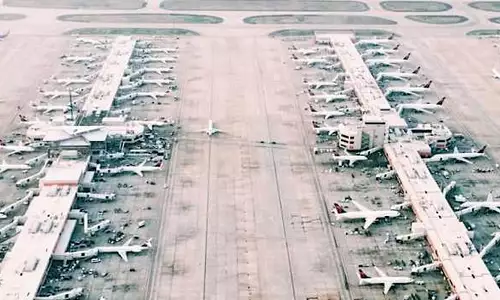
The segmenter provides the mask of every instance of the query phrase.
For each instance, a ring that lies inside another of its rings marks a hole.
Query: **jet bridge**
[[[40,185],[40,194],[32,200],[25,214],[26,221],[12,249],[5,256],[0,273],[0,300],[31,300],[35,299],[40,286],[45,278],[46,271],[50,264],[51,258],[64,232],[65,225],[71,208],[76,198],[78,183],[83,176],[88,164],[88,158],[83,160],[66,160],[61,157],[46,171],[48,175]]]
[[[369,69],[364,62],[352,41],[352,35],[346,34],[339,34],[337,35],[330,35],[330,42],[348,77],[353,87],[359,102],[363,109],[372,115],[382,116],[388,127],[407,128],[407,123],[394,109],[392,109],[371,73]]]
[[[447,201],[440,188],[432,176],[425,163],[410,142],[406,143],[397,143],[385,144],[384,149],[388,160],[396,174],[405,193],[405,199],[408,199],[417,218],[423,225],[425,229],[425,236],[431,247],[434,260],[441,263],[441,267],[449,282],[454,293],[461,300],[481,300],[500,299],[500,290],[491,274],[470,239],[466,228],[458,219]]]
[[[118,88],[120,84],[126,68],[131,57],[136,41],[129,37],[120,36],[115,39],[111,51],[102,67],[101,71],[94,84],[86,100],[82,110],[85,116],[89,116],[93,114],[100,114],[109,111],[111,107]]]

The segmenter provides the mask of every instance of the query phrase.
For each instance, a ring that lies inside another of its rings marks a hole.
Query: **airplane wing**
[[[138,175],[138,176],[143,177],[143,172],[140,170],[135,169],[132,171]]]
[[[364,212],[373,211],[364,206],[353,200],[353,201],[350,202],[353,203],[358,209],[359,210]]]
[[[388,294],[388,293],[391,288],[393,284],[393,282],[385,282],[384,285],[384,294]]]
[[[0,174],[1,174],[8,170],[8,169],[4,167],[0,167]]]
[[[455,160],[463,162],[469,164],[473,164],[473,162],[464,158],[458,157],[454,157]]]
[[[327,134],[332,135],[338,131],[336,130],[329,130],[329,133]]]
[[[7,154],[7,156],[12,156],[10,155],[16,154],[22,152],[19,150],[15,150]]]
[[[123,250],[120,250],[116,252],[120,255],[120,257],[126,262],[128,262],[127,252]]]
[[[377,267],[375,265],[374,268],[376,272],[377,272],[380,277],[387,277],[387,274],[383,271]]]
[[[429,114],[433,114],[433,112],[425,109],[423,108],[414,108],[415,110],[425,113]]]
[[[365,219],[365,223],[363,227],[365,230],[369,228],[377,219],[376,217],[366,217]]]
[[[500,214],[500,209],[497,207],[488,207],[490,210],[495,211],[495,212]],[[0,172],[1,174],[1,170],[0,168]]]
[[[409,95],[416,96],[414,97],[419,97],[420,95],[418,93],[410,91],[402,91],[405,93]]]

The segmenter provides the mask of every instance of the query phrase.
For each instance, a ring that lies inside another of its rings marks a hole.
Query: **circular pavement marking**
[[[142,35],[175,36],[198,36],[199,33],[189,30],[177,28],[80,28],[68,31],[63,34],[68,35]]]
[[[443,2],[433,1],[384,1],[380,2],[380,6],[384,9],[388,11],[397,12],[441,12],[446,11],[451,9],[452,7],[451,5]]]
[[[218,17],[205,15],[185,14],[75,14],[71,15],[62,15],[57,17],[58,20],[70,22],[101,23],[172,23],[189,24],[187,23],[196,24],[213,24],[222,23],[223,19]]]
[[[456,15],[408,15],[404,18],[417,22],[429,24],[442,25],[459,24],[468,21],[468,18],[464,16]]]
[[[26,15],[20,14],[0,14],[0,21],[13,21],[22,19],[26,18]]]
[[[477,2],[472,2],[468,3],[468,6],[480,10],[494,12],[500,12],[500,1],[475,1]]]
[[[389,31],[384,30],[372,29],[374,30],[366,29],[353,30],[347,29],[343,30],[335,29],[330,30],[318,30],[323,32],[325,31],[337,33],[342,34],[342,33],[347,34],[354,34],[357,36],[388,36],[394,33]],[[285,29],[283,30],[274,31],[269,34],[270,37],[289,37],[310,36],[314,36],[316,30],[312,29],[305,30],[301,29]],[[399,36],[398,33],[394,35]]]
[[[496,36],[500,35],[500,29],[481,29],[477,30],[474,30],[466,33],[467,36],[475,36],[479,37],[484,36]]]
[[[55,9],[114,9],[133,10],[143,8],[146,4],[146,0],[3,0],[3,4],[6,6],[17,7],[27,7]]]
[[[356,25],[394,25],[398,23],[395,21],[375,16],[355,15],[269,15],[265,16],[253,16],[245,18],[243,21],[249,24],[315,24]]]
[[[365,3],[358,1],[308,1],[302,0],[292,1],[276,0],[278,1],[260,0],[245,0],[231,1],[209,0],[198,1],[194,0],[169,0],[161,2],[160,8],[170,10],[189,10],[212,11],[324,11],[359,12],[368,11],[369,7]]]

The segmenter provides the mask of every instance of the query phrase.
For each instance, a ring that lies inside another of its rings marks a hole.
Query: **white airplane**
[[[158,100],[158,97],[166,97],[167,95],[167,93],[165,92],[139,92],[135,93],[137,96],[138,97],[149,97],[155,100]]]
[[[83,44],[100,45],[106,44],[108,42],[106,41],[97,40],[93,39],[81,38],[77,38],[76,41]]]
[[[500,79],[500,74],[494,67],[492,70],[493,75],[492,73],[492,77],[495,79]]]
[[[320,124],[322,123],[318,123],[315,121],[312,122],[314,130],[316,134],[320,134],[324,132],[328,133],[328,135],[333,135],[333,134],[338,132],[339,128],[338,126],[331,126],[327,124],[323,123],[322,126]]]
[[[420,66],[411,72],[381,72],[377,74],[376,81],[382,81],[385,80],[383,79],[408,81],[409,79],[416,78],[419,76],[418,74],[420,70]]]
[[[146,58],[131,59],[130,62],[133,63],[149,63],[160,62],[165,64],[170,63],[176,62],[176,58],[172,57],[148,57]]]
[[[134,238],[132,238],[120,246],[107,246],[97,247],[99,253],[118,253],[122,259],[126,262],[128,262],[127,252],[128,253],[130,252],[135,253],[139,253],[148,249],[152,248],[152,242],[151,244],[152,239],[150,239],[143,245],[130,245],[133,239]]]
[[[10,31],[9,29],[6,33],[2,34],[0,34],[0,41],[4,40],[10,33]]]
[[[422,85],[423,86],[407,86],[389,87],[386,89],[385,94],[386,97],[394,93],[399,93],[408,95],[417,96],[422,93],[426,93],[431,91],[430,86],[432,84],[432,80],[427,83]]]
[[[142,163],[136,166],[122,166],[121,168],[123,172],[131,172],[135,173],[141,177],[145,176],[144,175],[143,172],[150,172],[160,170],[162,170],[162,163],[161,161],[156,164],[157,165],[151,166],[146,166],[147,159],[145,159]]]
[[[76,97],[80,95],[78,92],[74,91],[45,91],[41,94],[45,97],[49,97],[51,101],[59,97],[63,96],[67,96]]]
[[[36,111],[39,111],[45,113],[43,114],[49,113],[55,111],[59,111],[66,112],[70,110],[70,109],[69,105],[42,105],[34,103],[31,103],[31,107]]]
[[[11,204],[3,207],[0,210],[0,219],[4,219],[8,218],[8,215],[13,212],[17,210],[22,206],[27,204],[32,200],[34,196],[34,192],[33,190],[29,190],[25,196]]]
[[[460,153],[457,148],[458,147],[455,147],[453,153],[436,154],[429,158],[424,159],[425,162],[442,162],[450,160],[454,160],[470,164],[474,163],[467,159],[469,159],[473,158],[484,157],[485,153],[486,145],[480,149],[476,152],[472,151],[470,152]]]
[[[389,37],[385,38],[365,39],[362,39],[356,42],[355,45],[358,46],[374,46],[383,45],[392,44],[395,42],[394,39],[395,35],[393,34],[392,33]]]
[[[26,164],[9,164],[4,160],[3,160],[0,166],[0,174],[10,170],[28,170],[32,167]]]
[[[289,49],[294,53],[301,54],[299,55],[307,56],[318,53],[322,49],[318,48],[297,48],[294,46]]]
[[[387,295],[389,291],[394,284],[407,284],[415,282],[412,278],[408,277],[393,277],[388,276],[381,270],[377,267],[374,267],[379,276],[380,277],[371,277],[365,274],[362,269],[358,269],[359,285],[374,285],[383,284],[384,288],[383,294]]]
[[[312,90],[308,89],[309,98],[313,100],[317,103],[319,101],[324,101],[327,103],[338,101],[345,101],[350,99],[350,97],[344,93],[347,91],[343,91],[331,94],[327,93],[319,94],[320,95],[315,94]]]
[[[156,73],[160,75],[162,75],[164,73],[169,73],[173,72],[174,68],[175,67],[171,66],[167,68],[143,68],[142,70],[149,73]]]
[[[311,104],[309,104],[309,108],[312,116],[319,116],[324,117],[325,121],[326,120],[332,117],[344,116],[347,115],[343,112],[341,111],[332,110],[334,111],[321,110],[319,111],[314,108]]]
[[[90,56],[63,56],[62,58],[66,61],[75,63],[84,62],[92,62],[96,61],[96,57]]]
[[[165,121],[159,120],[153,121],[155,120],[150,121],[138,120],[133,120],[135,121],[131,121],[131,123],[139,124],[145,126],[149,129],[152,130],[154,126],[162,127],[173,123],[169,122],[171,123]]]
[[[332,62],[324,58],[306,58],[300,59],[298,58],[294,55],[292,55],[292,59],[296,61],[301,64],[309,66],[313,66],[317,64],[331,64]]]
[[[389,66],[396,67],[399,65],[407,63],[412,53],[408,53],[407,55],[400,59],[396,58],[376,58],[366,59],[365,62],[368,66]]]
[[[461,210],[457,213],[457,215],[461,215],[474,212],[483,209],[491,210],[500,213],[500,202],[494,200],[492,193],[492,191],[491,190],[488,194],[486,201],[467,201],[461,204],[460,206]]]
[[[6,155],[8,156],[13,155],[13,154],[29,152],[34,152],[35,150],[35,148],[30,146],[24,145],[21,141],[17,144],[19,145],[8,145],[4,144],[0,145],[0,150],[8,151],[12,151]]]
[[[333,155],[333,160],[338,162],[338,165],[341,166],[343,165],[344,161],[348,161],[349,162],[349,166],[352,167],[353,166],[355,162],[362,161],[364,161],[368,159],[366,156],[360,155],[353,155],[345,151],[346,155]]]
[[[144,82],[141,78],[141,80],[138,80],[125,85],[120,85],[118,88],[118,89],[120,92],[124,92],[136,89],[144,84]]]
[[[402,111],[406,109],[411,110],[409,109],[429,114],[430,114],[434,113],[430,110],[440,109],[442,106],[446,97],[441,98],[437,103],[424,103],[420,101],[416,103],[405,103],[397,105],[396,108],[400,115]]]
[[[200,130],[205,133],[209,136],[211,136],[218,133],[222,132],[222,131],[215,127],[214,122],[211,120],[208,121],[208,127],[206,129]]]
[[[55,79],[55,82],[64,86],[68,86],[72,84],[87,84],[91,81],[85,78],[62,78],[60,79]],[[66,92],[67,95],[70,92]]]
[[[143,54],[162,53],[166,54],[175,53],[178,51],[178,47],[174,48],[155,48],[139,49],[135,49],[135,52],[138,53]]]
[[[400,46],[400,44],[398,44],[394,47],[389,49],[382,47],[381,47],[377,49],[368,49],[363,52],[362,57],[371,56],[383,55],[384,56],[390,54],[395,54],[398,50]]]
[[[37,300],[61,300],[72,299],[76,299],[82,296],[83,294],[84,289],[82,288],[74,288],[68,291],[58,293],[53,295],[47,296],[38,296],[33,299]]]
[[[170,85],[176,83],[172,80],[164,79],[144,79],[141,81],[145,84],[155,84],[161,87],[163,87],[163,85]]]
[[[393,218],[401,216],[398,211],[390,210],[372,210],[367,208],[360,204],[355,201],[350,201],[360,210],[353,212],[346,212],[342,206],[338,203],[334,203],[334,213],[336,217],[337,221],[355,220],[362,219],[366,220],[363,226],[366,231],[377,219],[386,218]]]
[[[49,124],[49,122],[42,121],[37,118],[34,120],[29,120],[28,117],[25,116],[20,114],[20,116],[19,114],[20,124],[28,126],[39,124]]]

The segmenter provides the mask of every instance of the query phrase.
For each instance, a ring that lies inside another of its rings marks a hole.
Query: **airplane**
[[[139,92],[135,93],[137,96],[138,97],[150,97],[155,100],[158,100],[158,97],[166,97],[167,95],[167,93],[163,92]]]
[[[74,288],[68,291],[58,293],[53,295],[47,296],[38,296],[33,299],[37,300],[59,300],[76,299],[82,296],[85,289],[81,288]]]
[[[130,122],[137,124],[139,124],[145,126],[149,129],[152,130],[154,126],[160,126],[158,127],[169,125],[167,124],[171,124],[171,123],[164,121],[160,120],[154,121],[149,121],[135,120]]]
[[[124,92],[136,89],[144,84],[144,82],[142,79],[129,83],[131,84],[121,85],[118,88],[118,89],[120,92]]]
[[[145,84],[155,84],[161,87],[163,87],[164,84],[167,85],[175,84],[173,80],[163,79],[144,79],[141,81]]]
[[[177,52],[178,48],[178,47],[174,48],[157,48],[139,49],[135,49],[136,54],[137,53],[144,54],[161,53],[168,54]]]
[[[108,43],[107,41],[103,41],[91,39],[81,38],[77,38],[76,41],[83,44],[101,45]]]
[[[294,55],[292,55],[292,59],[298,62],[299,63],[309,66],[313,66],[317,64],[331,64],[331,61],[328,60],[324,58],[306,58],[300,59],[298,58]]]
[[[176,62],[176,59],[172,57],[147,57],[149,58],[145,58],[131,59],[130,62],[133,63],[149,63],[160,62],[165,64],[170,63]]]
[[[500,74],[494,67],[492,70],[493,75],[492,73],[492,77],[495,79],[500,79]]]
[[[361,151],[356,154],[364,156],[368,156],[379,151],[383,149],[382,147],[375,147],[362,151]]]
[[[8,164],[4,159],[0,165],[0,174],[10,170],[28,170],[32,167],[26,164]]]
[[[49,122],[42,121],[37,118],[35,120],[31,120],[31,122],[26,116],[19,114],[20,124],[29,126],[37,124],[48,124]]]
[[[345,101],[350,99],[350,97],[342,92],[335,93],[331,94],[326,93],[317,95],[309,89],[308,90],[309,98],[313,100],[317,103],[318,101],[323,100],[327,103],[338,101]]]
[[[431,81],[430,81],[422,86],[406,86],[392,87],[388,87],[385,92],[386,97],[394,93],[400,93],[409,95],[418,96],[422,93],[426,93],[431,91],[430,86],[430,84],[433,82]]]
[[[290,49],[295,53],[297,53],[304,56],[307,56],[318,53],[320,50],[319,48],[315,48],[305,49],[304,48],[298,49],[294,47],[294,49]]]
[[[344,112],[340,111],[333,110],[333,111],[322,110],[320,111],[316,110],[311,104],[309,104],[309,108],[312,116],[322,116],[326,120],[332,117],[343,116],[347,115]]]
[[[2,34],[0,34],[0,41],[4,40],[10,33],[10,31],[9,29],[6,33]]]
[[[90,56],[63,56],[62,59],[64,59],[66,61],[75,63],[84,62],[92,62],[96,61],[96,57]]]
[[[28,202],[32,200],[34,196],[34,192],[33,190],[29,190],[25,196],[11,204],[3,207],[0,210],[0,219],[4,219],[8,218],[8,214],[18,209],[22,206],[27,204]]]
[[[494,211],[498,213],[500,213],[500,201],[494,201],[492,193],[492,191],[491,190],[488,194],[486,201],[467,201],[459,205],[462,210],[461,210],[457,212],[457,215],[461,215],[474,212],[481,209],[486,209]]]
[[[406,103],[397,105],[396,108],[400,115],[403,110],[408,109],[416,110],[420,112],[431,114],[434,112],[430,111],[431,110],[438,109],[442,108],[442,106],[446,97],[442,97],[437,103],[423,103],[420,101],[416,103]]]
[[[407,81],[410,79],[418,77],[418,74],[420,70],[420,66],[411,72],[379,72],[376,78],[376,81],[381,81],[385,79],[394,80],[398,80]]]
[[[221,133],[222,131],[216,128],[213,121],[211,120],[209,120],[208,123],[208,127],[205,129],[201,130],[201,132],[203,132],[207,134],[209,136],[211,136],[218,133]]]
[[[55,111],[61,111],[66,112],[70,110],[70,106],[68,105],[42,105],[34,103],[31,103],[31,106],[34,110],[43,112],[44,114],[49,113]]]
[[[484,157],[485,155],[485,150],[487,146],[485,145],[475,153],[474,151],[462,153],[459,152],[457,147],[455,147],[453,153],[436,154],[429,158],[424,158],[424,162],[428,163],[429,162],[441,162],[449,160],[454,160],[470,164],[474,163],[467,159],[471,158]]]
[[[128,262],[127,252],[128,253],[129,252],[138,253],[149,249],[152,248],[152,239],[148,239],[143,245],[130,245],[133,239],[134,238],[130,238],[130,239],[120,246],[105,246],[97,247],[99,253],[113,253],[115,252],[119,254],[122,259],[126,262]]]
[[[145,70],[143,71],[151,73],[156,73],[160,75],[162,75],[164,73],[171,73],[175,67],[171,66],[167,68],[144,68],[141,70]]]
[[[334,213],[336,217],[337,221],[355,220],[360,219],[364,219],[365,221],[363,227],[366,231],[377,219],[386,218],[393,218],[401,216],[398,211],[390,210],[372,210],[352,200],[351,202],[359,209],[359,211],[351,212],[346,212],[342,206],[338,203],[334,203]]]
[[[362,269],[358,269],[359,285],[369,285],[384,284],[384,289],[383,294],[387,295],[389,291],[394,284],[407,284],[415,282],[412,278],[408,277],[393,277],[388,276],[381,270],[377,267],[374,267],[379,276],[380,277],[369,277]]]
[[[315,122],[317,121],[312,121],[313,127],[316,134],[321,134],[322,132],[326,132],[329,134],[327,135],[332,135],[337,132],[338,132],[339,128],[338,126],[334,127],[335,126],[331,126],[325,123],[322,124],[323,126],[319,125],[322,123]]]
[[[45,97],[50,97],[50,100],[53,100],[59,97],[63,96],[67,96],[76,97],[80,95],[78,92],[74,91],[45,91],[41,94]]]
[[[376,58],[366,59],[365,62],[368,66],[380,66],[378,65],[385,66],[391,66],[395,67],[401,64],[407,63],[411,55],[411,53],[409,53],[400,59],[398,58]]]
[[[338,161],[338,165],[341,167],[344,161],[349,161],[349,167],[352,167],[356,161],[364,161],[368,159],[366,156],[360,155],[354,155],[350,154],[346,151],[345,150],[346,155],[333,155],[333,159],[334,161]]]
[[[12,151],[6,155],[8,156],[19,153],[30,152],[34,152],[35,150],[35,148],[30,146],[24,145],[21,141],[17,144],[19,145],[12,145],[0,144],[0,150],[3,150]]]
[[[358,46],[375,46],[380,45],[393,44],[394,42],[394,40],[395,34],[391,34],[390,36],[384,39],[385,38],[366,39],[362,39],[356,42],[355,45]]]
[[[145,159],[142,163],[136,166],[122,166],[121,169],[125,172],[131,172],[135,173],[141,177],[144,177],[143,172],[149,172],[153,171],[162,170],[162,163],[161,161],[156,164],[157,165],[151,166],[146,166],[147,159]]]
[[[91,82],[88,79],[84,78],[63,78],[61,79],[55,79],[55,82],[64,86],[68,86],[72,84],[87,84]]]
[[[393,54],[397,52],[400,46],[400,44],[397,44],[396,46],[390,49],[389,49],[382,47],[381,47],[377,49],[369,49],[365,50],[361,56],[363,57],[368,56],[372,56],[381,55],[385,56],[389,54]]]

